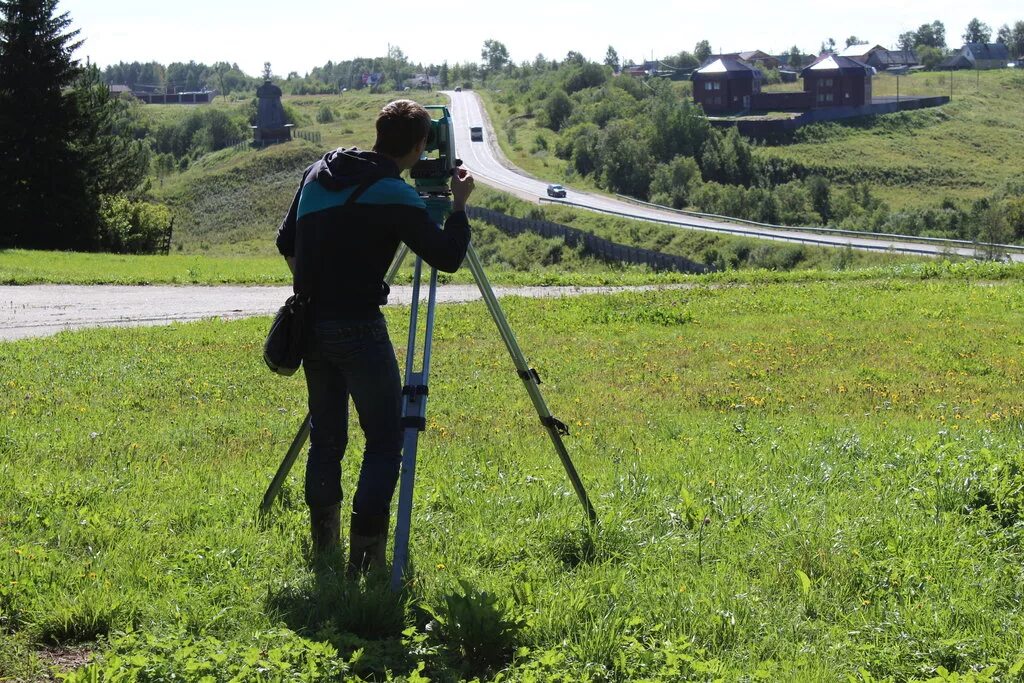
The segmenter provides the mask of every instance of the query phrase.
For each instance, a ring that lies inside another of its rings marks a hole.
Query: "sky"
[[[938,19],[946,25],[948,44],[958,47],[966,24],[975,16],[993,28],[1024,19],[1024,6],[1004,0],[941,1],[925,0],[794,1],[711,0],[703,3],[662,0],[633,3],[623,1],[535,0],[456,2],[393,0],[363,3],[341,0],[295,3],[270,0],[61,0],[57,10],[67,13],[85,41],[76,56],[104,66],[121,61],[235,62],[247,73],[255,77],[269,60],[275,75],[305,74],[314,67],[357,57],[386,56],[389,45],[398,46],[412,62],[429,63],[479,61],[484,40],[501,40],[515,62],[533,60],[538,53],[561,60],[572,49],[595,61],[602,61],[609,46],[613,46],[623,61],[665,57],[693,48],[698,41],[707,39],[716,53],[759,49],[773,54],[787,52],[793,44],[813,54],[831,36],[841,48],[851,34],[867,42],[894,47],[899,34]]]

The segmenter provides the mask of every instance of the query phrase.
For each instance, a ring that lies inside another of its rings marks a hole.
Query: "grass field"
[[[550,408],[574,430],[568,444],[602,519],[589,529],[481,304],[446,306],[439,311],[428,427],[421,440],[413,535],[414,578],[403,595],[390,599],[379,582],[347,583],[327,565],[310,566],[299,466],[268,526],[256,525],[254,510],[304,411],[302,380],[273,377],[258,360],[266,319],[71,333],[0,345],[0,474],[0,678],[39,676],[57,645],[79,644],[100,658],[70,680],[330,680],[344,676],[378,680],[778,680],[1018,680],[1024,648],[1020,594],[1024,508],[1024,293],[1017,270],[969,263],[913,278],[891,276],[844,283],[749,281],[742,285],[552,301],[509,300],[503,304],[521,345],[542,375]],[[405,311],[387,312],[393,339],[404,339]],[[359,457],[352,456],[344,473],[348,496]],[[350,453],[360,452],[361,436],[354,430]]]
[[[1008,180],[1019,178],[1019,159],[1024,158],[1024,124],[1016,113],[1024,108],[1024,73],[1019,70],[999,70],[982,72],[920,73],[899,78],[901,95],[950,95],[949,83],[953,79],[953,100],[941,108],[879,116],[857,123],[823,124],[807,130],[803,142],[762,148],[761,154],[793,160],[836,181],[841,186],[867,180],[875,193],[894,209],[937,207],[943,199],[968,201],[991,194]],[[895,77],[880,76],[875,79],[874,95],[895,96]]]

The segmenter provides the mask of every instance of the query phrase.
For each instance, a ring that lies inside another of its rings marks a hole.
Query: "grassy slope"
[[[863,668],[877,679],[927,677],[939,666],[962,672],[992,664],[1004,678],[1024,645],[1020,599],[1024,389],[1024,287],[969,278],[932,281],[885,279],[836,287],[828,283],[774,284],[550,301],[509,300],[504,306],[523,347],[543,375],[551,410],[574,428],[568,444],[604,522],[594,536],[579,528],[580,510],[481,305],[446,306],[439,312],[428,430],[422,437],[413,546],[416,578],[406,604],[381,600],[380,593],[307,568],[300,464],[269,527],[257,529],[252,514],[304,411],[302,381],[271,376],[258,361],[266,320],[68,333],[44,340],[0,344],[0,364],[9,370],[0,389],[0,473],[0,572],[10,580],[0,586],[0,676],[30,668],[23,649],[47,642],[75,642],[134,625],[158,640],[121,642],[148,667],[216,666],[249,650],[254,633],[284,643],[278,624],[349,653],[364,647],[354,671],[409,673],[423,660],[426,674],[449,681],[470,657],[445,651],[454,636],[429,635],[424,604],[444,615],[444,599],[463,579],[500,597],[501,610],[527,620],[514,645],[525,646],[509,677],[628,679],[758,675],[774,680],[841,680]],[[404,339],[405,313],[388,314],[394,339]],[[205,647],[181,651],[181,639],[198,635]],[[357,456],[346,465],[346,491],[351,495]],[[349,452],[361,451],[361,435],[354,429]]]
[[[183,173],[173,175],[156,189],[157,196],[171,205],[176,215],[174,246],[186,252],[244,255],[270,255],[274,253],[272,238],[298,186],[302,170],[329,149],[344,146],[370,147],[374,138],[373,127],[375,115],[395,94],[346,93],[339,96],[315,96],[287,97],[282,100],[294,113],[299,123],[298,130],[322,135],[320,144],[297,139],[289,143],[256,150],[247,148],[223,150],[202,158]],[[144,108],[153,117],[168,119],[186,114],[185,108],[163,105]],[[332,110],[334,122],[317,124],[317,114],[323,104]],[[416,93],[419,102],[426,104],[444,100],[440,94]]]
[[[840,187],[863,179],[871,183],[873,190],[895,209],[936,206],[945,198],[968,200],[989,194],[1005,180],[1019,174],[1019,160],[1024,157],[1024,124],[1017,112],[1024,109],[1024,74],[1018,71],[958,72],[953,75],[953,101],[943,108],[878,117],[859,123],[828,124],[814,141],[763,148],[760,154],[796,160],[838,181]],[[535,119],[521,117],[489,92],[481,91],[500,144],[508,159],[538,177],[567,183],[581,189],[596,190],[592,180],[573,175],[567,162],[553,156],[557,134],[537,125]],[[937,96],[950,94],[948,73],[921,73],[899,78],[901,95]],[[895,96],[895,77],[878,76],[873,87],[876,95]],[[771,86],[765,89],[780,91],[800,89],[800,83]],[[537,144],[538,137],[545,139],[545,145]]]
[[[955,73],[953,102],[942,108],[882,116],[860,124],[831,124],[815,141],[764,148],[764,155],[796,160],[843,183],[866,179],[894,209],[938,206],[942,199],[969,200],[990,194],[1009,178],[1018,177],[1024,152],[1024,124],[1017,112],[1024,110],[1024,73],[1018,70]],[[948,74],[918,74],[901,78],[900,93],[948,95]],[[884,78],[876,93],[895,95],[891,76]]]

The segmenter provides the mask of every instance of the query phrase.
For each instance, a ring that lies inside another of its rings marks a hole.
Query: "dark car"
[[[547,192],[548,196],[558,198],[565,198],[567,193],[566,194],[566,190],[562,185],[554,184],[547,186]]]
[[[483,130],[481,126],[474,126],[470,128],[470,133],[471,141],[483,141]]]
[[[456,92],[462,92],[462,87],[460,86],[456,86],[454,90]]]

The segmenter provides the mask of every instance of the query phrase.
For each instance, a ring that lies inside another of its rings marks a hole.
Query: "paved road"
[[[577,204],[600,211],[625,214],[639,218],[671,223],[680,227],[747,234],[758,237],[793,242],[820,244],[827,246],[849,246],[856,249],[873,251],[886,250],[909,253],[939,255],[953,253],[968,257],[976,256],[973,248],[955,248],[905,241],[807,233],[794,229],[783,230],[755,227],[698,217],[685,216],[669,211],[655,209],[603,196],[570,189],[567,199]],[[538,180],[513,166],[503,155],[496,141],[493,128],[476,92],[445,92],[451,100],[451,111],[454,121],[457,154],[481,182],[531,201],[546,196],[546,187],[549,181]],[[484,142],[471,142],[468,128],[479,125],[485,126]],[[1011,260],[1024,262],[1024,252],[1010,255]]]
[[[153,325],[213,318],[233,319],[274,313],[291,292],[290,287],[188,286],[108,286],[33,285],[29,286],[0,286],[0,340],[47,336],[63,330],[91,327]],[[657,289],[652,286],[636,287],[494,287],[497,296],[560,297],[584,294]],[[443,285],[438,288],[438,302],[464,302],[480,299],[479,291],[475,285]],[[390,298],[391,304],[409,304],[413,296],[410,286],[394,286]]]

